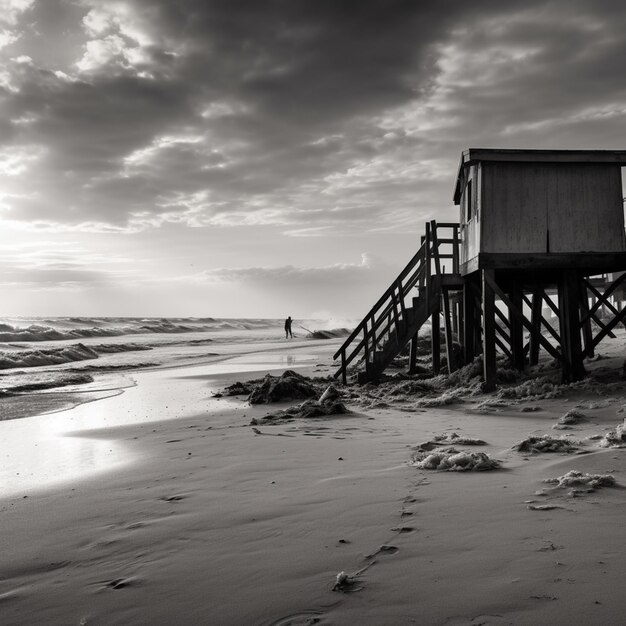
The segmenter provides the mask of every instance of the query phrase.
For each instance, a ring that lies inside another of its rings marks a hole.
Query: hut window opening
[[[466,208],[467,222],[469,222],[473,215],[473,210],[472,201],[473,197],[472,190],[472,182],[470,179],[467,184],[465,196],[466,196]]]

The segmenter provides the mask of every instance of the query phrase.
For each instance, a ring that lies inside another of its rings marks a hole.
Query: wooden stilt
[[[537,338],[537,336],[541,331],[542,306],[543,294],[543,290],[539,287],[535,287],[533,290],[532,306],[531,311],[531,324],[534,329],[536,329],[536,333],[531,333],[530,340],[529,365],[536,365],[539,359],[540,343]]]
[[[433,372],[436,376],[440,373],[441,365],[441,331],[440,308],[440,304],[439,302],[435,305],[435,309],[431,317],[431,326],[432,330],[431,339],[431,351]]]
[[[495,282],[494,270],[486,269],[481,271],[482,277],[482,318],[483,340],[483,359],[484,391],[491,391],[495,389],[496,385],[496,341],[495,318],[495,294],[489,280]]]
[[[411,340],[410,346],[409,365],[409,374],[415,374],[416,370],[417,359],[418,337],[418,333],[415,333]]]
[[[444,324],[446,351],[446,356],[448,371],[449,374],[456,370],[456,365],[453,350],[453,339],[451,323],[450,301],[448,291],[443,288],[442,293]]]
[[[466,280],[463,289],[463,318],[462,322],[463,332],[463,355],[465,364],[472,362],[476,354],[475,341],[475,303],[473,290],[469,280]]]
[[[589,306],[587,289],[584,280],[580,285],[580,303],[581,317],[583,318],[582,327],[584,351],[587,356],[593,357],[594,355],[593,337],[591,323],[591,318],[589,315]]]
[[[512,363],[513,367],[520,371],[524,369],[523,325],[518,318],[509,312]],[[513,286],[510,293],[511,303],[521,311],[523,312],[523,289],[521,284],[516,282]]]
[[[455,337],[459,338],[459,329],[458,306],[458,300],[456,295],[451,295],[450,298],[451,305],[452,325],[452,332]]]
[[[579,311],[580,299],[579,278],[575,270],[564,270],[558,288],[561,331],[561,350],[564,357],[562,372],[562,382],[569,382],[582,379],[585,375],[580,330],[580,315]]]

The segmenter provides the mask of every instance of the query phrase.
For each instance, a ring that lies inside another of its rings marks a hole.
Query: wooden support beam
[[[437,298],[437,303],[434,307],[434,310],[431,316],[431,355],[433,372],[436,376],[440,373],[441,365],[441,338],[440,336],[441,332],[440,309],[439,298]]]
[[[597,300],[590,309],[589,316],[595,314],[602,304],[606,302],[608,298],[626,278],[626,273],[619,276],[606,290],[603,294],[596,293]],[[581,324],[586,322],[587,316],[584,316],[581,320]]]
[[[493,270],[481,270],[482,282],[482,317],[483,339],[483,363],[484,391],[491,391],[495,389],[496,385],[496,341],[495,318],[495,294],[494,290],[495,280],[495,275]]]
[[[456,370],[456,365],[453,350],[453,339],[451,323],[450,301],[448,292],[446,289],[442,289],[443,310],[444,320],[444,326],[446,349],[446,357],[448,365],[448,372],[449,374]]]
[[[524,368],[525,362],[523,335],[523,326],[519,319],[509,312],[512,362],[513,367],[521,372]],[[512,305],[523,312],[523,289],[521,284],[517,282],[512,286],[510,295]]]
[[[580,303],[581,317],[587,320],[581,324],[582,326],[584,353],[590,356],[594,356],[593,337],[591,323],[591,319],[589,316],[589,305],[586,281],[583,279],[580,286]]]
[[[416,371],[417,358],[418,346],[418,333],[414,333],[416,334],[411,338],[409,360],[409,374],[413,375]]]
[[[620,323],[626,319],[626,307],[621,310],[618,315],[613,318],[606,326],[606,327],[599,332],[593,340],[593,347],[597,346],[604,337],[619,323]],[[587,356],[586,354],[583,356]]]
[[[587,374],[584,369],[580,330],[580,315],[579,310],[580,300],[579,277],[576,270],[564,270],[559,285],[559,301],[561,332],[561,351],[564,356],[562,371],[562,382],[570,382],[580,380]]]
[[[510,324],[509,320],[503,312],[497,307],[496,306],[495,311],[496,315],[507,329],[507,330],[510,329]]]
[[[497,345],[506,357],[510,360],[512,360],[512,355],[506,343],[503,341],[496,335],[495,338],[496,345]]]
[[[532,294],[532,302],[527,302],[531,310],[531,326],[536,329],[536,333],[531,333],[529,339],[529,362],[530,366],[538,364],[540,348],[540,343],[537,339],[537,334],[541,334],[542,307],[543,291],[539,286],[534,286]]]
[[[475,300],[471,284],[468,279],[463,288],[463,317],[462,321],[463,331],[463,359],[465,364],[471,363],[476,355],[475,336]]]
[[[554,348],[541,334],[538,328],[534,327],[523,315],[522,311],[515,308],[512,304],[509,299],[499,287],[495,281],[492,274],[483,270],[483,280],[489,284],[495,293],[504,303],[508,308],[512,315],[518,317],[524,326],[541,344],[548,353],[556,359],[562,362],[565,357]]]
[[[587,305],[587,314],[583,314],[583,319],[586,321],[582,322],[583,325],[590,320],[587,319],[588,315],[601,329],[606,325],[594,314],[591,314]],[[592,285],[590,281],[583,279],[584,285],[598,298],[603,298],[602,294]],[[607,308],[615,315],[619,315],[619,310],[611,303],[607,299],[606,304]],[[625,327],[626,329],[626,322],[622,322]],[[616,335],[612,335],[614,339]]]

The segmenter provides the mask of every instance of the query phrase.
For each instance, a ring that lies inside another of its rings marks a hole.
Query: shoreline
[[[294,346],[275,347],[266,352],[251,345],[249,350],[239,350],[234,354],[223,355],[216,361],[202,361],[192,364],[175,364],[130,372],[121,377],[118,386],[99,389],[49,391],[18,396],[19,400],[32,403],[33,396],[46,401],[39,408],[38,413],[0,422],[4,437],[0,443],[0,456],[5,460],[0,472],[0,498],[26,490],[30,493],[39,485],[38,491],[52,485],[81,480],[81,475],[112,470],[133,462],[134,453],[126,451],[113,441],[108,451],[100,444],[101,436],[90,446],[88,437],[84,436],[81,445],[64,438],[69,433],[75,439],[85,432],[95,432],[118,424],[123,426],[146,422],[178,419],[192,408],[168,410],[167,398],[159,401],[151,397],[151,389],[160,386],[152,381],[188,380],[188,387],[195,387],[192,393],[198,411],[219,412],[229,401],[225,398],[219,401],[208,396],[210,381],[233,381],[242,377],[250,379],[261,373],[283,371],[284,364],[271,362],[286,351],[303,352],[310,348],[312,352],[325,353],[332,347],[328,342],[313,347],[303,342]],[[315,368],[314,363],[292,363],[288,366],[311,373]],[[223,366],[229,361],[236,361],[230,371],[211,372],[211,370],[229,370]],[[240,364],[237,359],[252,357],[250,364]],[[175,404],[181,395],[177,390],[172,397]],[[90,457],[89,469],[84,466],[85,458]],[[202,371],[181,376],[175,373]],[[261,357],[258,363],[254,363],[255,354]],[[208,406],[199,407],[201,402],[208,402]]]
[[[76,431],[68,438],[113,441],[131,452],[137,462],[114,471],[95,474],[73,485],[57,486],[24,498],[20,496],[0,500],[5,532],[1,541],[6,563],[0,569],[0,616],[5,624],[33,623],[45,616],[46,624],[170,624],[176,621],[277,626],[315,624],[537,624],[618,623],[622,616],[620,583],[626,573],[621,551],[626,463],[622,449],[602,448],[586,438],[621,423],[620,406],[626,402],[626,385],[605,399],[587,388],[542,401],[522,400],[485,414],[471,409],[488,395],[469,399],[465,403],[406,413],[400,406],[363,409],[353,404],[351,414],[250,427],[250,420],[274,409],[276,405],[249,406],[227,398],[213,400],[214,412],[207,411],[214,381],[221,387],[241,375],[160,378],[147,376],[117,400],[120,409],[133,410],[133,395],[152,394],[153,412],[142,422]],[[436,472],[409,466],[413,447],[441,432],[484,438],[489,456],[503,460],[503,469],[490,472]],[[574,498],[558,490],[539,497],[545,480],[573,470],[614,474],[619,485]],[[510,447],[521,439],[540,432],[583,440],[582,454],[521,454]],[[557,419],[576,405],[586,403],[588,420],[564,432],[551,430]],[[337,573],[358,574],[359,592],[332,592]],[[529,510],[530,500],[556,508]],[[541,411],[522,412],[528,405],[541,405]],[[150,420],[155,415],[175,419]]]

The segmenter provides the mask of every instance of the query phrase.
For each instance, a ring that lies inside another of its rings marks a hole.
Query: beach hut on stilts
[[[348,382],[348,369],[360,363],[359,382],[378,381],[387,367],[409,344],[409,371],[415,371],[418,333],[430,320],[432,368],[436,374],[442,370],[440,341],[443,333],[447,372],[482,356],[485,391],[496,387],[496,359],[503,354],[517,370],[537,363],[542,349],[560,364],[563,383],[579,380],[585,376],[584,358],[593,356],[596,346],[620,324],[626,326],[626,307],[621,306],[626,282],[626,245],[621,168],[626,164],[626,151],[468,149],[462,153],[452,200],[459,208],[459,223],[428,222],[417,252],[335,354],[340,364],[335,376]]]

